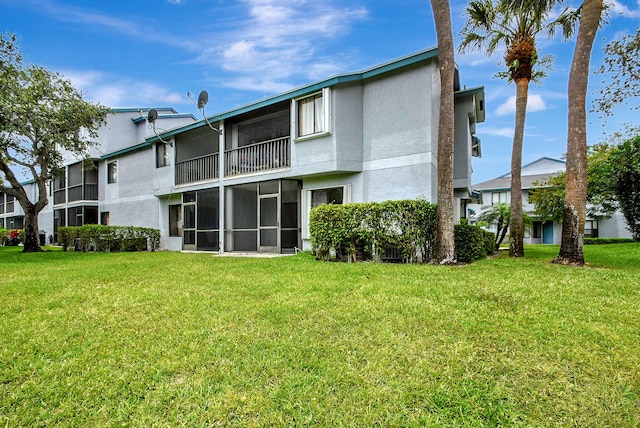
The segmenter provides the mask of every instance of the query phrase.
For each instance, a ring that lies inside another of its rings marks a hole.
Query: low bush
[[[79,251],[109,252],[112,251],[154,251],[159,248],[160,240],[160,231],[156,229],[127,226],[86,225],[74,227],[60,227],[58,230],[58,243],[63,247],[64,252],[69,248]]]
[[[495,234],[488,232],[477,226],[468,224],[465,219],[461,219],[461,223],[454,226],[455,249],[458,262],[466,263],[470,263],[476,260],[485,258],[488,253],[487,248],[490,246],[495,248]],[[493,240],[490,245],[487,244],[490,238]],[[487,234],[487,233],[491,234],[491,238]]]
[[[484,244],[485,250],[487,255],[491,255],[495,254],[496,248],[495,241],[496,237],[495,233],[489,231],[481,228],[483,234],[484,240]]]
[[[8,229],[0,228],[0,246],[16,246],[22,242],[24,242],[24,231],[15,229]]]
[[[436,223],[436,206],[425,200],[402,200],[396,201],[356,203],[341,205],[324,205],[311,210],[309,227],[312,245],[318,258],[322,260],[334,260],[344,253],[349,261],[354,261],[372,258],[377,261],[391,260],[408,262],[429,261],[435,239]]]
[[[584,245],[593,245],[610,244],[629,243],[636,242],[630,238],[584,238]]]

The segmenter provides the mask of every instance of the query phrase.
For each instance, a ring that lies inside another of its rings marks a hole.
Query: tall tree
[[[640,100],[640,27],[638,27],[635,34],[627,34],[618,39],[608,43],[604,50],[605,56],[604,62],[597,71],[598,74],[608,75],[600,92],[600,97],[594,101],[595,110],[603,116],[613,115],[614,108],[631,100],[637,101],[629,107],[636,109],[640,108],[638,104]]]
[[[610,179],[611,183],[611,188],[615,195],[628,226],[629,230],[636,241],[640,241],[640,136],[637,136],[611,149],[611,172]]]
[[[438,181],[437,232],[435,258],[439,264],[456,264],[454,233],[454,190],[453,186],[454,164],[454,79],[455,72],[454,51],[450,7],[448,0],[431,0],[438,43],[438,57],[440,77],[440,101],[438,135]]]
[[[613,215],[619,206],[613,191],[613,166],[610,161],[611,153],[614,147],[604,143],[600,143],[590,147],[587,156],[587,216],[594,219],[607,218]],[[534,206],[534,213],[544,221],[550,220],[559,222],[563,220],[565,195],[566,173],[562,172],[540,181],[533,183],[536,187],[529,192],[529,200]]]
[[[83,157],[95,136],[97,128],[104,122],[108,109],[102,106],[84,101],[80,93],[72,87],[70,82],[42,67],[23,64],[14,35],[0,35],[0,191],[16,198],[24,211],[24,225],[25,233],[24,252],[40,251],[38,236],[38,214],[47,204],[47,183],[62,165],[63,150]],[[19,168],[30,175],[36,188],[36,201],[31,201],[28,192],[16,173]]]
[[[572,34],[575,14],[567,8],[556,19],[551,18],[555,1],[527,0],[475,0],[470,2],[466,9],[468,18],[461,34],[463,39],[459,49],[463,51],[475,49],[491,55],[498,49],[505,48],[504,59],[507,70],[497,75],[514,82],[516,87],[515,118],[514,134],[512,146],[511,171],[510,256],[517,257],[524,257],[524,225],[523,221],[521,177],[522,153],[529,83],[544,77],[544,66],[550,64],[551,57],[539,58],[536,42],[536,37],[541,34],[552,36],[557,28],[561,28],[566,39]]]
[[[585,0],[580,10],[580,21],[568,84],[568,103],[569,107],[568,120],[566,187],[560,253],[552,262],[560,264],[569,264],[581,266],[585,263],[583,251],[584,227],[586,216],[587,184],[587,146],[586,119],[586,98],[588,83],[590,60],[593,44],[600,23],[603,6],[603,0]]]

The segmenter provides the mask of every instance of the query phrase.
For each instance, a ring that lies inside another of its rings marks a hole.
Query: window
[[[100,215],[100,224],[103,225],[109,225],[110,223],[110,217],[109,212],[101,212]]]
[[[585,223],[584,233],[584,237],[597,238],[598,236],[598,221],[596,220],[586,220]]]
[[[295,100],[295,108],[297,124],[296,129],[296,137],[301,137],[312,136],[329,132],[329,88],[325,88],[323,91],[301,99]]]
[[[304,215],[302,217],[302,235],[305,239],[309,239],[309,227],[308,229],[309,214],[312,208],[327,204],[345,204],[351,202],[351,185],[347,184],[348,185],[307,190],[304,192],[303,211]]]
[[[170,164],[169,157],[168,145],[164,143],[158,142],[160,143],[156,143],[156,168],[159,168],[167,166]]]
[[[542,237],[542,222],[533,222],[533,238],[534,238],[538,239]]]
[[[5,194],[1,192],[0,193],[0,214],[3,214],[5,211]]]
[[[54,205],[60,204],[66,202],[66,177],[65,172],[63,169],[55,178],[53,182],[53,189]]]
[[[333,188],[314,190],[311,191],[311,209],[321,205],[330,204],[344,204],[344,187],[337,187]]]
[[[180,223],[181,205],[178,204],[174,205],[169,205],[169,236],[173,237],[177,237],[181,236]]]
[[[109,162],[107,165],[107,179],[108,183],[116,183],[117,181],[117,161],[112,161],[114,162]]]
[[[508,196],[508,192],[504,191],[505,192],[492,192],[491,195],[491,204],[504,203],[508,203],[507,196]]]
[[[13,213],[14,211],[14,203],[15,199],[14,197],[10,195],[6,195],[5,212],[8,213]]]

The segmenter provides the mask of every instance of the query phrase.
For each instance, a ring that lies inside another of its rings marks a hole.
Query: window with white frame
[[[325,134],[329,132],[329,101],[330,95],[329,88],[326,88],[321,91],[306,97],[294,100],[297,125],[296,126],[296,138],[302,138],[312,136]]]
[[[323,189],[311,190],[311,208],[327,204],[344,204],[344,187],[340,186],[342,187],[338,187]]]
[[[107,164],[107,179],[108,183],[117,183],[117,161],[112,161]]]
[[[345,204],[351,202],[351,185],[347,185],[313,189],[304,191],[304,212],[307,214],[303,216],[303,224],[302,228],[303,232],[303,237],[309,238],[308,224],[309,214],[312,208],[328,204]]]
[[[597,238],[598,236],[598,221],[596,220],[586,220],[585,222],[584,235],[586,237]]]
[[[162,167],[169,166],[170,162],[169,157],[168,144],[163,143],[159,141],[156,145],[156,168],[160,168]]]
[[[492,192],[491,195],[491,204],[504,203],[508,203],[507,196],[508,196],[508,192],[504,191],[505,192]]]

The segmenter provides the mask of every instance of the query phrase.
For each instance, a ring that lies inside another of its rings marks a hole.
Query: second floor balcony
[[[287,136],[224,151],[224,177],[230,177],[247,174],[263,173],[290,167],[291,163],[291,154],[290,137]],[[176,185],[219,179],[220,160],[218,152],[175,163],[175,181]]]
[[[83,200],[98,200],[98,184],[85,184],[83,185],[79,185],[71,186],[67,189],[68,197],[68,202],[78,201]],[[56,202],[54,196],[54,204]],[[64,200],[61,201],[64,202]]]

